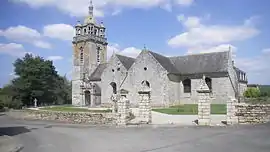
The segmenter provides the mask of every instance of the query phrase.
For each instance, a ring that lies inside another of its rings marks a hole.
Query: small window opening
[[[145,72],[147,69],[147,67],[144,67]]]

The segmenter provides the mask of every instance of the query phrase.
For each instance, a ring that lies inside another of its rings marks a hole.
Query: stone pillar
[[[211,107],[210,92],[211,92],[204,80],[204,77],[201,81],[201,83],[199,89],[197,90],[198,94],[198,125],[202,125],[206,126],[210,125],[211,121],[210,117],[211,115]]]
[[[152,122],[151,106],[150,103],[151,102],[150,91],[149,89],[144,89],[138,92],[139,94],[139,100],[140,98],[139,105],[139,119],[140,121],[148,124]]]
[[[90,93],[90,105],[88,106],[93,107],[97,106],[96,105],[96,95],[94,91],[95,91],[94,87],[92,86],[91,86]]]
[[[236,116],[237,109],[236,106],[238,103],[236,99],[232,99],[228,101],[227,102],[227,113],[226,118],[227,124],[231,125],[238,124],[238,116]]]
[[[126,97],[122,96],[118,102],[118,106],[117,117],[118,118],[117,121],[117,125],[127,125],[129,113],[129,106],[130,102],[129,101]]]
[[[117,113],[118,106],[117,103],[117,94],[112,94],[111,99],[110,97],[112,104],[112,113]]]

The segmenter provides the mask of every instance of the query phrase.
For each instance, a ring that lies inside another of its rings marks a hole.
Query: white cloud
[[[120,54],[131,57],[135,58],[140,54],[141,50],[142,49],[138,49],[134,47],[130,47],[126,48],[119,52],[119,54]]]
[[[160,7],[169,12],[172,12],[172,5],[169,3],[163,5]]]
[[[236,55],[237,48],[234,46],[230,44],[219,44],[221,45],[206,47],[197,47],[189,48],[187,54],[200,53],[206,53],[215,52],[219,52],[230,51],[228,50],[232,51],[234,58]]]
[[[15,43],[1,44],[0,42],[0,54],[5,54],[10,55],[16,57],[21,57],[25,55],[25,53],[27,53],[24,48],[23,45]]]
[[[266,55],[270,55],[270,48],[266,48],[268,49],[264,49],[263,48],[262,53]]]
[[[269,84],[270,84],[270,78],[269,80],[270,74],[270,68],[269,64],[270,56],[263,54],[266,52],[262,51],[262,53],[257,55],[258,56],[242,58],[241,57],[237,57],[235,61],[236,66],[241,69],[247,72],[249,83]],[[267,50],[266,48],[265,50]]]
[[[44,41],[40,40],[37,40],[33,42],[33,46],[34,45],[37,47],[46,49],[50,49],[51,47],[52,46],[48,43]]]
[[[112,43],[108,45],[107,48],[107,59],[111,59],[110,58],[114,52],[115,53],[120,52],[120,48],[119,44],[113,43]]]
[[[194,28],[201,26],[201,22],[200,24],[201,19],[200,18],[195,16],[191,16],[186,18],[182,13],[181,15],[177,16],[178,21],[182,23],[184,27],[189,28],[187,29]]]
[[[73,26],[66,24],[53,24],[49,25],[46,25],[43,30],[43,32],[44,36],[51,37],[49,38],[54,38],[64,40],[72,40],[73,36],[75,35],[75,31],[73,27]]]
[[[110,59],[110,58],[113,53],[113,52],[119,54],[135,58],[138,56],[141,51],[141,49],[138,49],[134,47],[129,47],[122,49],[120,48],[119,44],[113,43],[109,45],[108,45],[107,49],[108,59]]]
[[[186,18],[181,17],[177,17],[181,19],[180,20],[188,29],[187,31],[178,35],[177,35],[169,40],[168,43],[171,47],[194,47],[207,46],[211,46],[219,44],[228,43],[235,41],[241,41],[256,36],[259,32],[260,31],[252,26],[248,26],[244,24],[242,25],[231,26],[221,25],[205,25],[201,24],[199,19],[194,17],[185,19]]]
[[[113,10],[114,13],[117,9],[119,13],[123,8],[148,8],[159,7],[164,8],[168,10],[172,4],[176,4],[182,6],[190,6],[193,2],[193,0],[93,0],[93,3],[95,7],[94,14],[95,16],[100,17],[104,16],[104,14],[116,14],[109,11]],[[25,3],[34,8],[47,7],[54,7],[63,12],[68,14],[72,16],[77,16],[79,17],[87,15],[89,3],[89,0],[13,0],[11,1]]]
[[[195,0],[175,0],[177,4],[178,3],[180,5],[186,6],[190,6],[194,1]]]
[[[174,48],[185,48],[188,50],[188,54],[194,53],[216,52],[214,51],[228,50],[230,45],[234,52],[236,48],[229,43],[238,41],[242,41],[253,37],[259,34],[260,31],[255,27],[255,17],[252,17],[244,21],[243,25],[206,25],[201,22],[210,19],[210,15],[205,16],[200,18],[195,16],[186,17],[182,15],[177,16],[177,20],[185,27],[186,31],[177,35],[167,41],[168,45]]]
[[[50,56],[46,59],[54,61],[61,60],[64,58],[61,56]]]
[[[37,30],[20,25],[17,26],[13,27],[10,27],[5,30],[0,30],[0,36],[3,36],[8,39],[11,40],[18,42],[24,42],[29,43],[37,47],[49,49],[47,48],[51,48],[51,46],[49,43],[42,40],[42,36]]]

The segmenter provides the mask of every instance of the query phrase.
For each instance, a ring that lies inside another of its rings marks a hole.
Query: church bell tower
[[[91,0],[88,9],[88,14],[85,18],[83,23],[78,22],[76,26],[75,25],[76,34],[73,38],[73,55],[72,88],[72,105],[79,105],[83,106],[87,103],[83,103],[82,96],[82,89],[83,79],[90,75],[96,68],[99,64],[106,63],[107,59],[107,44],[108,46],[107,39],[105,33],[106,29],[102,23],[97,23],[93,15],[94,11],[92,0]]]

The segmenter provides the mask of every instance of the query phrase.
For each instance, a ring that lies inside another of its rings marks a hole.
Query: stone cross
[[[35,97],[34,102],[34,106],[36,109],[37,105],[37,99]]]

